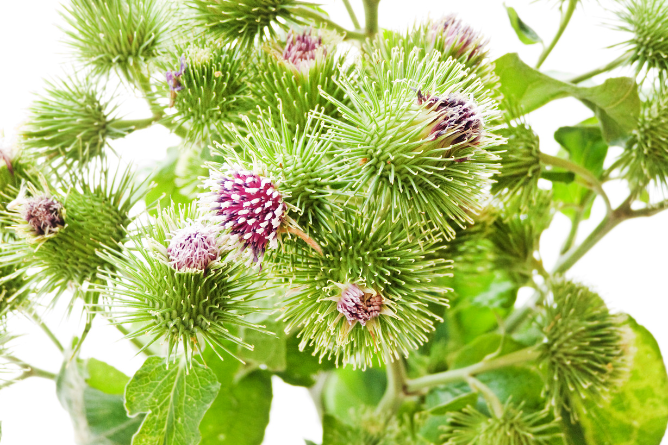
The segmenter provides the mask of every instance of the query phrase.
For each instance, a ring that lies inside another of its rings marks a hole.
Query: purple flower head
[[[318,35],[312,35],[313,31],[310,27],[309,29],[300,34],[295,34],[292,29],[288,34],[285,47],[282,55],[284,60],[290,63],[300,70],[304,69],[307,70],[312,66],[318,54],[326,55],[326,49],[322,42],[322,37]]]
[[[30,226],[35,235],[42,236],[54,233],[60,228],[64,226],[64,219],[62,214],[63,206],[57,201],[46,195],[42,195],[26,199],[20,211],[22,217]]]
[[[213,192],[203,197],[202,201],[214,215],[214,220],[230,231],[224,237],[230,244],[239,246],[239,253],[248,258],[249,263],[256,263],[259,267],[267,248],[274,248],[278,246],[277,233],[286,215],[286,208],[281,196],[275,185],[268,179],[252,172],[237,168],[228,167],[227,173],[208,179],[207,183]]]
[[[465,143],[475,145],[482,140],[484,132],[484,119],[473,99],[459,93],[449,93],[446,97],[431,96],[417,90],[417,104],[425,107],[434,124],[430,127],[429,132],[433,139],[442,139],[449,145]]]
[[[180,69],[174,73],[170,70],[166,72],[166,79],[170,89],[170,91],[176,92],[181,90],[184,88],[180,81],[181,76],[183,75],[187,66],[185,55],[182,55],[180,59]]]
[[[481,52],[487,44],[480,33],[461,20],[454,14],[450,14],[436,21],[432,25],[432,31],[434,40],[440,35],[443,39],[444,47],[455,49],[455,56],[458,58],[467,53],[467,60],[469,60],[477,54]]]
[[[172,235],[167,251],[170,264],[176,269],[180,271],[185,270],[197,270],[204,271],[210,263],[218,259],[220,252],[217,236],[219,231],[215,228],[205,226],[200,223],[193,223],[186,227],[175,231]]]
[[[383,304],[383,300],[382,296],[364,291],[354,284],[348,284],[342,291],[341,296],[337,303],[337,310],[346,317],[349,323],[359,322],[364,326],[370,320],[381,314]]]

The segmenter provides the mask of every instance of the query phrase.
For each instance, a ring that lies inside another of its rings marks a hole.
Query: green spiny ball
[[[664,187],[668,187],[668,86],[654,92],[653,96],[643,103],[637,127],[633,132],[627,143],[626,148],[620,157],[621,167],[625,177],[635,186],[643,187],[652,181]]]
[[[495,66],[489,55],[488,41],[485,37],[453,14],[437,19],[433,19],[422,23],[418,23],[404,33],[391,30],[381,30],[373,40],[368,40],[364,46],[364,50],[368,56],[378,52],[384,60],[388,61],[392,60],[392,53],[395,48],[402,49],[407,63],[409,55],[415,48],[419,48],[420,57],[432,57],[436,55],[440,61],[444,62],[451,58],[462,64],[473,75],[480,79],[485,88],[495,95],[500,80],[494,71]]]
[[[498,134],[508,139],[506,145],[498,147],[492,152],[500,158],[501,170],[493,177],[497,181],[492,184],[492,193],[508,204],[512,202],[518,205],[520,211],[527,211],[536,204],[535,199],[537,195],[538,183],[541,173],[541,165],[539,157],[540,151],[539,137],[527,124],[519,122],[510,124],[505,128],[498,130]]]
[[[168,71],[168,78],[173,77],[172,85],[168,84],[177,113],[171,117],[177,124],[188,129],[189,133],[188,140],[208,140],[223,121],[238,120],[238,114],[248,109],[246,76],[243,74],[248,68],[245,62],[245,53],[232,46],[209,42],[203,39],[199,39],[191,43],[178,47],[176,51],[180,58],[174,58],[174,71]]]
[[[210,33],[226,42],[238,41],[241,47],[251,47],[257,39],[275,38],[279,29],[286,29],[291,26],[305,25],[306,21],[299,16],[301,9],[312,13],[320,8],[294,0],[242,0],[238,1],[224,0],[191,0],[187,3],[193,10],[195,24],[206,28]]]
[[[170,8],[158,0],[71,0],[71,5],[66,8],[65,19],[73,30],[67,31],[70,46],[75,50],[80,61],[91,67],[96,74],[106,74],[114,70],[131,82],[135,82],[145,68],[148,62],[163,54],[169,38],[169,15]]]
[[[644,69],[658,69],[663,79],[668,73],[668,4],[663,0],[618,0],[619,6],[617,14],[622,23],[616,27],[621,30],[632,33],[633,37],[624,44],[628,47],[631,63],[635,64],[638,72]]]
[[[269,109],[274,119],[284,114],[292,132],[298,127],[303,130],[306,124],[309,112],[316,110],[332,117],[339,117],[336,106],[320,94],[320,89],[337,100],[345,103],[344,90],[334,80],[341,76],[349,76],[354,68],[354,64],[345,64],[342,73],[339,68],[346,56],[337,53],[336,45],[342,38],[328,31],[307,29],[301,32],[290,31],[285,39],[266,45],[260,55],[257,78],[253,82],[252,94],[254,103],[262,109]]]
[[[215,350],[228,350],[230,341],[248,348],[252,348],[230,333],[235,327],[244,326],[252,328],[258,328],[242,319],[245,315],[257,309],[247,304],[259,290],[263,282],[261,275],[247,273],[245,268],[234,263],[222,261],[217,227],[196,221],[200,218],[195,205],[162,210],[151,224],[141,227],[137,233],[131,236],[134,251],[126,250],[119,252],[109,251],[103,256],[115,266],[116,272],[107,275],[107,292],[114,305],[123,307],[123,311],[116,316],[119,323],[138,323],[142,325],[133,335],[148,334],[155,341],[162,339],[167,340],[170,353],[176,353],[181,342],[188,358],[191,359],[194,352],[203,350],[199,344],[198,335]]]
[[[488,122],[497,116],[496,104],[484,92],[479,80],[468,77],[462,65],[452,60],[440,62],[437,54],[422,60],[414,50],[406,63],[402,50],[394,49],[390,63],[377,56],[372,66],[376,74],[370,77],[360,70],[358,83],[344,77],[340,81],[352,103],[350,107],[333,100],[342,112],[343,120],[321,117],[333,127],[336,160],[340,162],[340,176],[348,179],[350,190],[365,197],[362,207],[366,210],[374,203],[384,203],[391,208],[391,219],[401,219],[407,227],[424,225],[437,228],[448,239],[455,235],[452,224],[465,225],[473,222],[470,214],[480,210],[496,166],[492,162],[497,158],[487,150],[502,142]]]
[[[539,323],[545,338],[539,347],[542,353],[541,366],[547,371],[547,393],[549,402],[558,414],[562,408],[570,409],[570,400],[590,399],[597,401],[605,398],[627,378],[632,354],[631,346],[633,343],[632,332],[623,326],[624,317],[612,315],[601,298],[585,286],[564,280],[557,280],[550,283],[551,298],[545,308],[545,316]],[[571,411],[572,416],[576,416],[575,412]]]
[[[517,408],[507,403],[503,408],[503,412],[498,416],[494,414],[490,417],[470,406],[466,407],[462,411],[453,413],[448,416],[448,423],[442,428],[445,433],[441,437],[445,445],[546,445],[553,444],[555,440],[561,437],[559,424],[546,411],[532,412],[525,412],[521,406]]]
[[[45,93],[30,107],[30,116],[23,130],[24,144],[30,155],[46,159],[52,166],[65,165],[82,165],[95,158],[104,157],[104,149],[108,140],[125,136],[130,129],[120,127],[118,120],[111,116],[115,108],[104,98],[104,92],[99,89],[97,83],[72,77],[57,84],[49,83]]]
[[[519,286],[525,285],[531,278],[535,269],[541,267],[539,261],[536,256],[539,250],[540,237],[542,233],[550,224],[553,213],[551,209],[551,192],[542,190],[536,190],[535,205],[526,212],[518,212],[515,205],[505,206],[501,205],[500,209],[490,210],[495,216],[490,226],[488,238],[492,245],[492,255],[494,264],[497,268],[508,271],[510,275]]]
[[[276,119],[265,113],[256,123],[245,120],[248,136],[244,136],[235,130],[234,135],[238,147],[219,145],[220,151],[215,152],[219,157],[236,164],[244,169],[251,171],[256,167],[275,184],[296,223],[307,232],[315,225],[327,227],[327,221],[331,218],[332,212],[341,212],[346,196],[336,191],[345,185],[345,181],[341,179],[326,158],[332,147],[331,141],[324,133],[323,126],[309,118],[303,129],[294,134],[289,128],[287,120],[282,114]],[[213,163],[209,164],[214,177],[223,173],[227,164]],[[277,128],[273,124],[274,119],[278,121]]]
[[[114,180],[108,181],[108,173],[93,169],[89,173],[90,177],[101,175],[102,181],[78,177],[64,179],[60,189],[51,193],[31,185],[28,197],[24,189],[19,197],[8,206],[11,210],[6,218],[18,236],[16,240],[8,243],[2,254],[6,264],[16,265],[26,274],[30,268],[37,268],[41,273],[29,276],[32,281],[44,281],[38,290],[42,294],[54,291],[63,292],[73,283],[79,291],[85,282],[95,282],[99,270],[109,268],[109,263],[98,255],[104,248],[117,249],[126,236],[126,230],[131,220],[128,213],[139,197],[131,175],[128,171],[115,175]]]
[[[437,248],[430,240],[434,234],[425,233],[421,238],[410,241],[402,224],[391,222],[387,216],[345,211],[341,218],[330,221],[331,231],[310,232],[312,237],[322,250],[321,255],[305,243],[297,242],[294,251],[280,251],[276,264],[277,276],[290,283],[291,290],[283,304],[283,318],[287,323],[287,330],[300,329],[302,338],[300,349],[312,344],[321,357],[329,354],[339,360],[361,367],[371,366],[374,357],[384,361],[383,348],[396,359],[426,342],[426,334],[434,329],[434,321],[439,318],[429,310],[429,304],[442,305],[448,304],[444,294],[450,290],[436,283],[441,278],[450,276],[450,262],[442,259],[427,259]]]

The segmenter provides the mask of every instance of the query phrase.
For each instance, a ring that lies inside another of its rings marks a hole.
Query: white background
[[[602,295],[612,309],[629,313],[654,334],[663,350],[668,349],[667,296],[668,211],[652,218],[628,221],[614,230],[569,271],[570,276],[590,285]],[[23,121],[34,93],[42,90],[45,78],[57,78],[70,64],[59,27],[65,24],[57,11],[62,9],[58,0],[0,0],[0,127],[10,132]],[[31,378],[0,392],[0,419],[3,431],[3,445],[73,444],[73,435],[69,417],[56,400],[54,382]],[[511,30],[501,0],[440,1],[416,0],[382,0],[380,8],[380,26],[401,29],[416,20],[456,12],[491,38],[492,57],[497,57],[507,52],[519,52],[523,60],[533,66],[540,51],[540,45],[523,46]],[[617,57],[620,50],[608,46],[625,40],[627,36],[611,28],[615,18],[600,5],[613,5],[613,0],[585,1],[578,9],[567,32],[542,68],[546,70],[581,73],[605,64]],[[307,389],[290,387],[275,378],[271,418],[264,443],[268,445],[303,444],[303,437],[320,442],[321,428]],[[564,99],[552,103],[531,115],[529,121],[541,136],[543,151],[554,155],[559,148],[552,136],[557,127],[575,124],[590,116],[589,110],[575,100]],[[92,356],[111,363],[130,375],[140,366],[143,358],[134,356],[134,348],[118,340],[117,330],[100,322],[92,332],[83,349],[83,356]],[[167,147],[176,143],[177,139],[160,126],[133,135],[113,145],[123,156],[145,166],[164,156]],[[25,334],[17,342],[17,355],[34,364],[57,373],[61,357],[41,332],[25,320],[13,320],[12,329]],[[546,40],[551,39],[559,20],[557,1],[506,0],[508,5],[516,7],[521,17]],[[568,233],[569,225],[565,217],[557,215],[552,226],[542,239],[542,253],[548,269],[554,264],[561,242]],[[78,320],[67,320],[57,311],[47,316],[47,321],[64,343],[79,332]],[[333,19],[347,27],[352,26],[340,0],[322,1]],[[134,97],[122,111],[131,118],[148,117],[148,110]],[[597,200],[591,219],[583,224],[580,239],[603,217],[603,204]],[[624,199],[626,191],[623,185],[612,183],[605,186],[614,205]],[[351,0],[363,24],[363,12],[359,0]],[[629,68],[617,70],[618,75],[630,74]],[[652,200],[661,200],[661,193],[653,193]]]

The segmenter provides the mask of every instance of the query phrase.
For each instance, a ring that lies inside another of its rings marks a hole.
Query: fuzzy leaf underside
[[[199,424],[218,393],[220,386],[213,371],[193,362],[192,368],[188,369],[185,360],[167,366],[165,359],[158,357],[149,357],[127,385],[125,394],[126,398],[125,406],[130,415],[147,414],[138,432],[133,438],[132,445],[195,445],[200,441]]]

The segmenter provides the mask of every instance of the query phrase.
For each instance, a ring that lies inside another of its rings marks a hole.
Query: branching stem
[[[38,377],[52,380],[56,379],[57,375],[48,371],[42,369],[28,364],[22,360],[10,355],[4,355],[3,358],[21,367],[23,370],[22,374],[15,378],[7,382],[0,385],[0,389],[10,386],[14,383],[32,377]]]
[[[583,74],[579,75],[568,80],[571,84],[577,84],[584,81],[589,79],[595,76],[609,71],[615,68],[628,62],[629,58],[629,54],[625,54],[614,60],[608,64]]]
[[[574,12],[576,7],[579,0],[568,0],[568,5],[565,11],[562,8],[562,12],[560,24],[556,34],[553,39],[550,43],[543,51],[540,55],[536,65],[536,69],[539,69],[556,45],[567,27]]]
[[[566,159],[554,156],[548,155],[544,153],[540,153],[539,158],[543,164],[566,169],[567,170],[576,174],[586,181],[590,188],[602,197],[605,203],[608,214],[612,213],[612,207],[610,201],[599,180],[587,169]]]
[[[436,386],[455,382],[464,381],[467,377],[513,365],[524,363],[536,360],[540,355],[540,351],[533,347],[529,347],[494,359],[477,363],[464,368],[457,369],[429,375],[406,381],[406,389],[407,393],[411,393]]]

